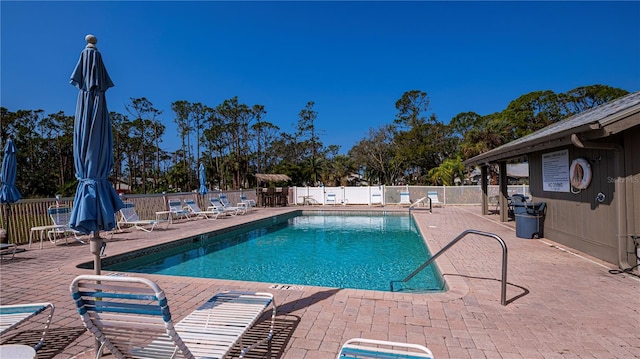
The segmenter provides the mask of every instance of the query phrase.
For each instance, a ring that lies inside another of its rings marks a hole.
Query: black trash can
[[[525,203],[523,207],[518,206],[514,208],[516,224],[516,237],[523,238],[529,239],[534,238],[540,238],[544,236],[543,232],[544,218],[546,210],[546,202],[537,202],[535,203]]]

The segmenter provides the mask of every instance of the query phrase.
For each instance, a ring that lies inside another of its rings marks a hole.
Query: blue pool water
[[[319,286],[389,291],[391,281],[403,279],[429,258],[429,253],[410,216],[382,214],[371,215],[341,214],[308,214],[282,217],[265,225],[247,225],[245,229],[221,235],[213,234],[193,243],[160,253],[150,254],[104,267],[108,270],[181,276],[264,282],[278,284]],[[431,265],[403,286],[402,290],[427,291],[443,291],[443,279]]]

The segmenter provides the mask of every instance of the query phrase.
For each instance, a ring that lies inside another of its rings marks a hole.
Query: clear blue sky
[[[431,99],[431,112],[446,123],[459,112],[473,111],[485,115],[503,110],[509,102],[524,94],[539,90],[564,92],[580,86],[603,84],[634,92],[640,90],[640,2],[213,2],[76,2],[1,1],[1,105],[11,111],[43,109],[46,114],[62,111],[74,115],[77,91],[68,81],[84,45],[84,35],[95,34],[107,69],[116,86],[107,92],[109,110],[125,114],[129,98],[145,97],[164,113],[161,118],[167,129],[162,148],[173,152],[180,146],[169,104],[181,99],[214,107],[234,96],[247,105],[263,104],[267,112],[265,119],[289,133],[306,103],[313,100],[318,114],[316,124],[325,145],[337,144],[344,154],[373,128],[392,122],[397,111],[394,105],[406,90],[425,90]]]

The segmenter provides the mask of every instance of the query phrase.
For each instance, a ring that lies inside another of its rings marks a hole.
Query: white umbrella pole
[[[95,231],[90,241],[90,251],[94,256],[94,267],[96,276],[101,274],[101,253],[103,241],[99,234],[99,231]]]
[[[11,243],[10,240],[10,231],[11,211],[11,203],[6,203],[6,209],[7,207],[6,213],[7,211],[6,222],[6,236],[3,240],[7,242],[5,243]]]
[[[101,274],[101,252],[103,243],[102,239],[99,235],[99,231],[97,230],[93,233],[93,237],[90,240],[90,251],[94,256],[94,267],[96,276]],[[100,349],[102,344],[96,337],[95,342],[95,348],[97,354]]]

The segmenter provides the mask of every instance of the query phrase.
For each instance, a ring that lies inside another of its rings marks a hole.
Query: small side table
[[[49,230],[53,230],[63,228],[66,226],[62,225],[48,225],[46,226],[41,226],[31,227],[30,232],[29,244],[28,248],[31,248],[33,237],[34,232],[39,232],[40,245],[40,249],[44,248],[43,247],[43,241],[45,232]],[[66,236],[65,238],[65,244],[66,242]],[[53,244],[56,241],[52,241]]]
[[[13,344],[7,345],[0,345],[0,358],[25,359],[36,359],[36,353],[35,349],[30,346],[25,345]]]

